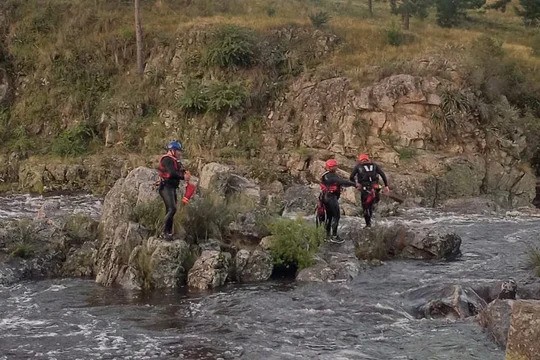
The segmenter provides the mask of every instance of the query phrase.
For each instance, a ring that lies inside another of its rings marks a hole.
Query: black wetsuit
[[[385,174],[377,164],[370,162],[366,162],[362,163],[357,163],[350,176],[350,180],[354,181],[362,186],[361,199],[362,207],[366,226],[371,226],[371,220],[373,209],[373,204],[379,202],[380,198],[380,188],[375,188],[375,197],[374,201],[370,206],[366,206],[366,200],[372,189],[374,184],[378,184],[379,176],[381,177],[385,186],[388,186],[388,181]]]
[[[324,188],[321,195],[322,196],[322,200],[326,210],[326,220],[325,227],[327,236],[330,236],[330,232],[333,236],[337,236],[337,229],[339,224],[340,216],[339,198],[341,193],[341,187],[355,186],[354,182],[343,179],[334,172],[326,172],[321,179],[321,183]]]
[[[159,188],[159,193],[166,207],[166,215],[164,221],[163,233],[166,235],[172,235],[174,216],[177,210],[177,191],[180,181],[184,179],[184,175],[185,171],[181,163],[178,160],[177,165],[173,164],[175,160],[171,157],[164,157],[160,160],[164,171],[170,176],[166,179],[162,179]]]

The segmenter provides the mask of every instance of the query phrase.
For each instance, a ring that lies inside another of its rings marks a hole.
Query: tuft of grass
[[[165,215],[165,207],[161,199],[157,199],[147,203],[141,203],[136,205],[132,210],[129,216],[129,220],[140,224],[148,229],[151,233],[155,235],[159,235],[163,227],[163,222]]]
[[[26,259],[31,258],[34,254],[35,252],[33,246],[29,244],[23,243],[17,243],[11,251],[10,255],[13,257],[17,257],[19,258]]]
[[[187,206],[182,209],[182,223],[186,232],[187,239],[194,242],[215,238],[222,240],[227,236],[227,229],[229,224],[235,219],[236,215],[233,204],[229,203],[223,198],[210,192],[205,196],[197,197]]]
[[[318,29],[325,27],[327,25],[331,18],[330,14],[327,12],[321,10],[316,12],[309,15],[309,18],[313,26]]]
[[[277,219],[269,225],[269,229],[274,239],[271,245],[271,251],[275,265],[291,265],[296,266],[299,270],[313,265],[314,257],[323,241],[325,235],[322,226],[318,228],[302,219],[293,220],[287,219]]]
[[[410,160],[417,156],[417,149],[409,147],[400,147],[402,148],[398,148],[397,151],[399,155],[399,159],[402,160]]]

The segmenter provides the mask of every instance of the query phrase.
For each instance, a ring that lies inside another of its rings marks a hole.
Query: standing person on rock
[[[186,186],[185,193],[182,199],[182,204],[187,204],[195,192],[195,185],[189,182],[191,177],[190,172],[186,170],[181,162],[180,163],[183,148],[181,143],[176,140],[171,140],[167,146],[167,153],[160,158],[158,168],[158,173],[160,178],[159,183],[159,193],[166,207],[166,213],[163,230],[161,237],[170,241],[173,236],[173,228],[174,216],[177,210],[177,190],[182,179],[186,182]]]
[[[381,189],[379,183],[379,175],[382,179],[384,184],[384,193],[387,194],[389,192],[388,181],[386,176],[382,169],[370,159],[368,154],[363,153],[358,156],[358,161],[350,176],[350,180],[355,182],[357,186],[361,191],[361,200],[364,218],[366,223],[366,227],[370,227],[373,213],[373,205],[379,202]]]
[[[326,211],[326,218],[325,225],[327,240],[337,243],[342,243],[344,240],[337,235],[337,229],[339,224],[340,216],[339,198],[340,198],[342,187],[355,186],[355,183],[342,178],[337,175],[336,172],[338,164],[335,159],[329,159],[325,164],[326,172],[322,175],[320,184],[321,190],[320,199]]]

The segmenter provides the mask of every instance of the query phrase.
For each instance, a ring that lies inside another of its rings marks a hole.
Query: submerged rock
[[[414,290],[409,293],[407,297],[413,301],[412,314],[418,318],[456,318],[461,319],[476,315],[487,306],[486,302],[471,288],[458,285],[449,285],[451,286],[438,287],[430,286]]]
[[[355,239],[356,251],[357,256],[362,259],[385,259],[396,257],[409,259],[426,260],[442,259],[443,260],[453,260],[460,256],[461,239],[457,234],[441,229],[413,228],[408,228],[402,225],[393,225],[388,227],[384,226],[379,226],[368,229],[359,229],[355,232],[351,232],[351,236]]]

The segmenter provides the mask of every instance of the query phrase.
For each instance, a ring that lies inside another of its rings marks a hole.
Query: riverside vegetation
[[[371,150],[375,120],[358,113],[372,106],[354,108],[357,116],[350,121],[359,138],[355,148],[338,139],[336,151],[324,132],[313,132],[314,145],[301,138],[304,121],[293,106],[286,116],[291,131],[283,133],[272,123],[287,107],[287,95],[298,87],[322,86],[343,78],[346,85],[344,93],[356,92],[395,76],[408,75],[416,82],[435,77],[440,84],[434,92],[438,100],[419,100],[429,111],[395,102],[407,116],[420,114],[429,118],[431,131],[428,137],[403,138],[401,128],[375,130],[380,159],[398,174],[411,163],[422,168],[425,156],[478,155],[458,141],[466,133],[484,133],[497,144],[510,141],[512,147],[524,137],[526,142],[503,163],[507,172],[517,171],[510,183],[536,171],[540,162],[540,71],[538,17],[525,1],[514,1],[521,13],[497,11],[496,6],[459,2],[459,8],[443,9],[440,1],[417,3],[422,8],[409,8],[407,2],[313,0],[309,1],[142,1],[145,69],[143,76],[136,74],[136,50],[131,1],[19,1],[7,0],[0,5],[1,31],[0,78],[2,82],[0,124],[2,188],[45,191],[49,185],[71,182],[68,189],[85,189],[105,193],[117,179],[139,164],[154,164],[152,156],[162,151],[163,139],[172,136],[185,140],[190,169],[196,174],[211,160],[235,165],[238,171],[264,185],[277,181],[288,186],[303,177],[296,167],[328,157],[331,150],[349,161],[361,147]],[[191,240],[223,237],[236,213],[227,202],[204,196],[176,218]],[[306,234],[305,242],[293,248],[273,250],[278,263],[294,262],[302,267],[310,265],[321,238],[305,224],[282,220],[265,226],[286,243],[288,232]],[[159,227],[163,211],[157,202],[135,207],[129,218],[154,233]],[[449,177],[435,179],[435,189],[459,187],[474,169],[449,162]],[[419,191],[431,205],[450,197],[491,194],[489,178],[479,178],[477,190],[448,194]],[[401,84],[388,88],[384,96],[406,97],[409,86]],[[330,110],[320,116],[330,132],[337,130],[329,119],[336,115]],[[12,253],[24,257],[33,251],[23,244]],[[265,141],[271,133],[285,137],[268,145]],[[511,190],[506,202],[513,206],[515,195]],[[387,254],[383,245],[375,252]]]

